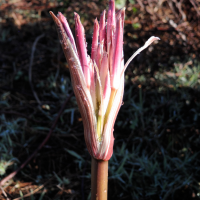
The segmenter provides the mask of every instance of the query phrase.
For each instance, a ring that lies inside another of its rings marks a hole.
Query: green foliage
[[[134,23],[133,22],[132,27],[136,30],[141,28],[141,24],[139,23]]]
[[[115,6],[117,9],[121,9],[121,8],[125,7],[126,1],[127,0],[116,0],[115,2]]]
[[[14,165],[18,160],[13,154],[13,150],[19,146],[18,144],[24,142],[23,133],[21,136],[20,132],[23,131],[21,128],[26,122],[26,120],[22,118],[17,118],[16,120],[12,120],[12,121],[6,119],[4,115],[0,115],[0,140],[1,138],[0,145],[0,175],[4,175],[8,167]],[[19,138],[19,135],[20,133],[20,137],[22,138]]]
[[[185,63],[177,62],[174,63],[174,69],[170,71],[166,72],[163,73],[162,71],[157,73],[155,77],[158,80],[169,85],[175,89],[176,89],[179,87],[189,87],[200,90],[200,82],[199,78],[200,70],[200,66],[199,62],[195,61],[193,63],[190,59],[189,61]]]
[[[198,122],[200,118],[200,108],[199,104],[200,96],[199,80],[195,78],[191,81],[193,76],[198,76],[199,72],[199,64],[194,62],[196,64],[192,66],[177,64],[183,68],[175,68],[175,73],[179,73],[179,76],[175,76],[173,80],[174,82],[173,87],[166,87],[171,83],[166,84],[167,79],[161,79],[156,83],[158,87],[162,87],[162,90],[158,91],[149,87],[151,80],[146,76],[142,75],[137,78],[138,87],[134,85],[125,90],[124,102],[119,113],[117,123],[115,128],[120,134],[116,133],[115,148],[113,157],[111,159],[109,167],[111,186],[114,182],[121,187],[121,197],[125,197],[129,191],[132,199],[176,199],[180,196],[184,196],[184,191],[190,191],[190,199],[192,195],[197,197],[200,193],[199,182],[200,181],[199,170],[200,161],[199,160],[199,144],[200,140],[199,133],[199,126]],[[168,74],[165,70],[159,74]],[[182,81],[181,76],[185,77],[186,81]]]
[[[110,161],[110,166],[109,171],[111,175],[109,178],[115,180],[116,182],[123,189],[120,191],[124,191],[131,192],[132,199],[150,198],[154,198],[167,199],[168,197],[176,195],[176,192],[185,187],[189,187],[191,190],[195,190],[195,188],[198,188],[198,179],[197,179],[199,171],[196,169],[200,163],[197,160],[200,153],[191,154],[188,148],[184,153],[184,155],[180,154],[176,157],[172,157],[162,146],[158,145],[154,145],[154,149],[149,150],[148,147],[144,148],[146,142],[142,141],[138,146],[133,145],[131,150],[129,151],[123,142],[121,148],[117,147],[114,152],[114,154]],[[170,142],[167,147],[170,148]],[[200,192],[199,188],[198,191]]]

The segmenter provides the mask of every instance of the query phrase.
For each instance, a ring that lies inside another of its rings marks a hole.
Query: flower
[[[131,60],[144,49],[148,47],[152,42],[159,39],[159,38],[153,36],[146,42],[144,46],[137,50],[124,66],[123,45],[123,32],[125,11],[124,7],[115,14],[115,4],[114,0],[110,0],[106,23],[106,11],[103,11],[100,18],[100,24],[95,18],[91,54],[91,58],[87,53],[87,45],[86,45],[84,29],[78,14],[74,12],[75,20],[75,40],[65,17],[59,12],[56,18],[52,11],[50,13],[56,25],[61,45],[62,45],[63,51],[68,62],[70,71],[72,84],[80,112],[83,120],[85,141],[89,152],[95,159],[102,160],[109,160],[112,155],[114,142],[113,131],[114,124],[119,110],[121,106],[124,89],[124,72]]]

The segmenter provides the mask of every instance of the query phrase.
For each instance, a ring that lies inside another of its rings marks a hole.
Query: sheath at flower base
[[[114,124],[119,110],[121,106],[124,90],[124,72],[131,60],[154,41],[160,39],[153,36],[146,42],[144,46],[137,50],[124,66],[123,45],[123,32],[125,11],[124,7],[115,14],[115,4],[114,0],[110,0],[107,18],[107,22],[105,21],[106,15],[106,11],[103,12],[100,18],[100,25],[96,19],[94,22],[94,29],[91,53],[91,59],[87,52],[87,45],[86,45],[84,29],[81,23],[79,15],[75,12],[75,34],[76,44],[66,18],[60,13],[58,13],[57,18],[51,11],[50,13],[56,25],[60,41],[69,66],[73,88],[81,115],[83,120],[85,141],[89,152],[94,159],[101,160],[109,160],[112,155],[113,151],[114,138],[113,136]]]

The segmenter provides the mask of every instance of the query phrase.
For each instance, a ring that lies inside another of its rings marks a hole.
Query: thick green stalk
[[[98,160],[92,158],[91,179],[91,200],[107,200],[107,194],[108,176],[108,161]]]

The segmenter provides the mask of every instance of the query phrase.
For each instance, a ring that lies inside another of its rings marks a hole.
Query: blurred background
[[[152,35],[160,37],[160,41],[152,45],[133,60],[126,71],[125,88],[123,103],[115,124],[114,135],[115,139],[114,153],[109,163],[108,199],[137,200],[166,200],[170,199],[195,200],[200,199],[200,55],[200,0],[116,0],[116,10],[126,6],[126,12],[124,32],[124,49],[125,61]],[[49,14],[50,10],[56,13],[60,10],[67,18],[73,32],[74,30],[74,12],[78,12],[85,28],[88,51],[90,55],[94,19],[99,17],[102,11],[108,8],[108,0],[91,1],[87,0],[78,0],[74,1],[64,0],[0,0],[0,175],[1,179],[17,169],[34,151],[48,134],[54,121],[66,99],[68,98],[67,104],[64,109],[49,140],[31,161],[18,174],[3,185],[0,191],[0,199],[61,200],[61,199],[82,200],[90,199],[90,157],[84,141],[82,121],[73,92],[67,63],[64,57],[54,24]]]

